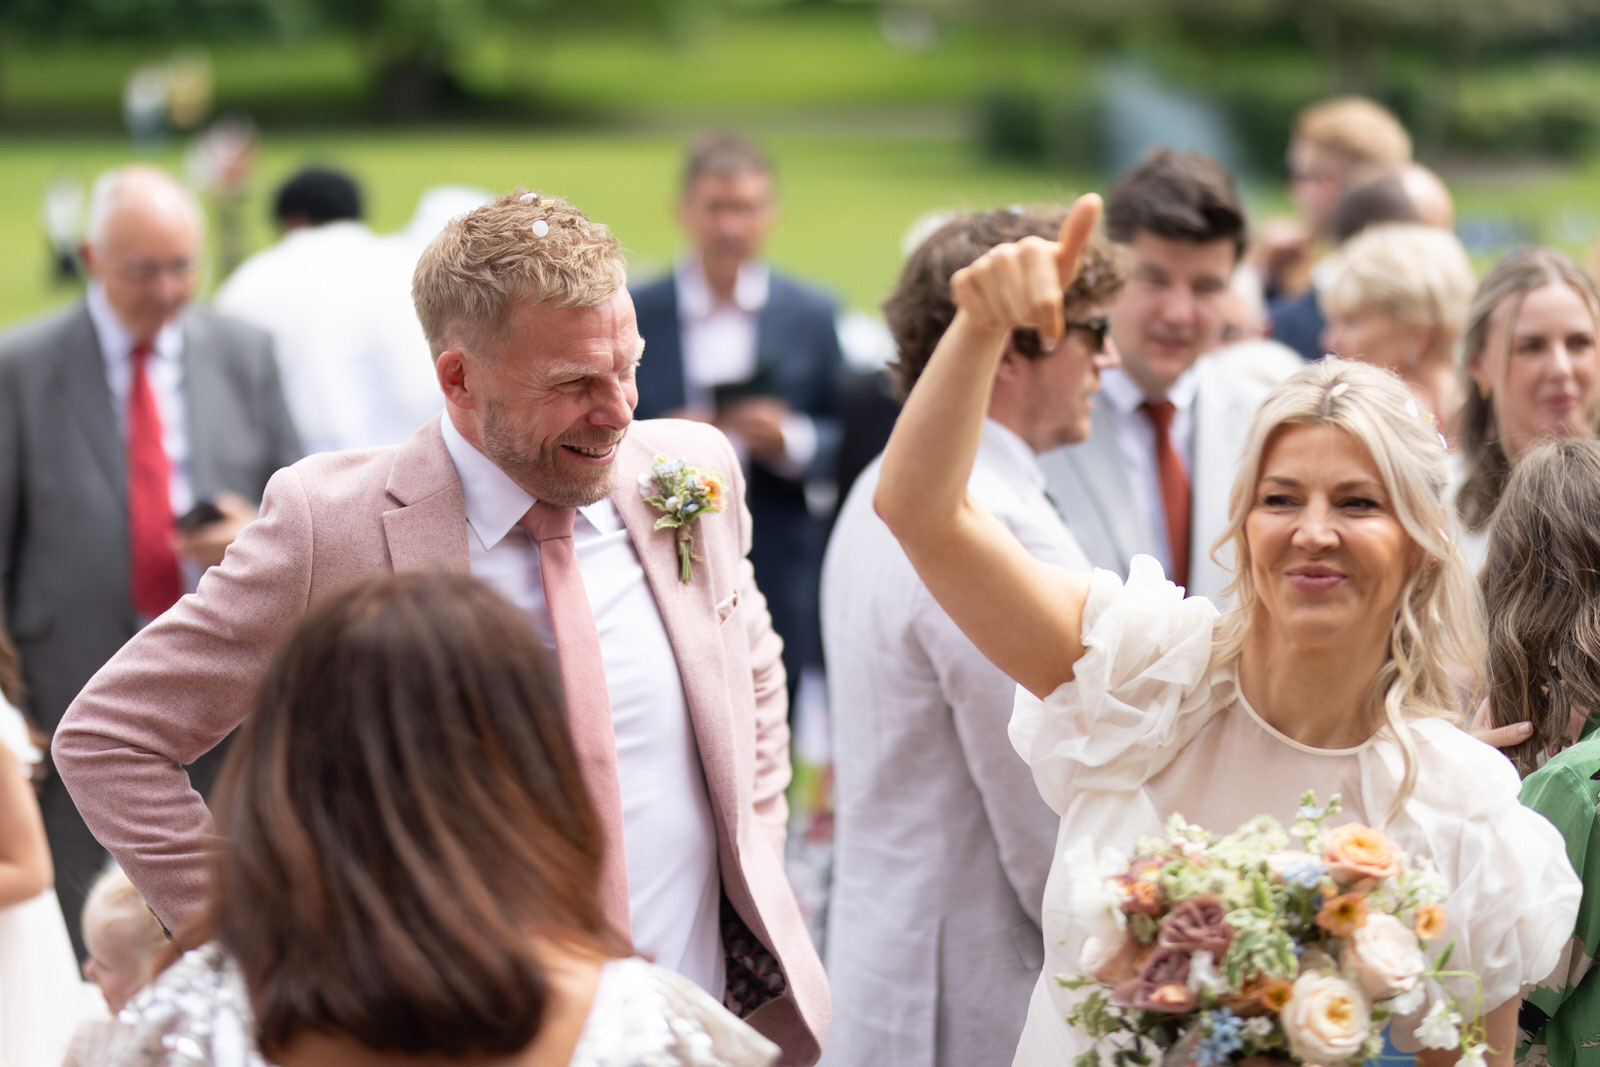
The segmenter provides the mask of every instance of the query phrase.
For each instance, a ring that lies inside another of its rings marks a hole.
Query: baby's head
[[[91,957],[84,967],[85,976],[101,989],[111,1013],[117,1014],[132,996],[153,978],[160,958],[168,943],[162,927],[121,869],[113,864],[97,880],[86,899],[82,919],[84,939]]]

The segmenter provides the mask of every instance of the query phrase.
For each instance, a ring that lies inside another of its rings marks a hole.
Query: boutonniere
[[[691,581],[691,561],[700,558],[692,553],[693,540],[690,525],[703,514],[719,512],[724,509],[727,491],[724,476],[715,470],[689,467],[683,459],[673,460],[657,454],[649,471],[639,476],[640,495],[646,502],[664,513],[654,524],[654,530],[674,529],[680,579],[684,583]]]

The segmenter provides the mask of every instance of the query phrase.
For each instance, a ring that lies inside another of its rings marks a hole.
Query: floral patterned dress
[[[609,961],[604,967],[569,1067],[768,1067],[778,1058],[778,1048],[734,1017],[692,982],[675,973],[636,958]],[[115,1067],[268,1067],[253,1043],[254,1022],[242,979],[232,958],[215,942],[186,954],[134,998],[120,1016],[134,1034]]]

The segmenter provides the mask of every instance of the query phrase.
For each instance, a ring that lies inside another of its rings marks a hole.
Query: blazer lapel
[[[464,499],[456,471],[440,432],[440,414],[433,417],[400,447],[385,490],[400,505],[382,516],[393,571],[441,570],[464,574],[470,572]]]
[[[105,362],[85,304],[70,320],[62,336],[59,359],[54,364],[57,383],[68,415],[87,439],[89,450],[114,493],[119,504],[125,506],[127,492],[125,450],[114,409],[114,403],[107,379]]]
[[[726,664],[713,581],[714,562],[708,558],[696,564],[690,582],[681,581],[673,531],[652,529],[659,514],[641,498],[637,478],[651,466],[656,451],[635,432],[625,437],[619,458],[618,489],[612,498],[633,542],[676,659],[713,809],[722,818],[738,811],[731,706]],[[697,544],[704,546],[703,536],[696,528]]]

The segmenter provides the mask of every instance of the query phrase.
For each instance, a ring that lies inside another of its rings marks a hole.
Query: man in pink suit
[[[747,560],[751,534],[737,458],[720,432],[670,419],[631,424],[641,350],[619,245],[609,232],[563,201],[518,192],[449,223],[420,261],[413,292],[446,401],[446,412],[395,448],[316,455],[279,473],[268,486],[261,514],[198,588],[125,647],[85,688],[57,730],[53,755],[85,818],[170,930],[181,931],[204,909],[216,839],[208,813],[182,769],[244,718],[273,648],[311,604],[361,574],[431,569],[469,572],[493,584],[549,636],[538,547],[520,524],[534,503],[575,510],[571,540],[599,639],[610,722],[574,717],[574,739],[614,741],[615,759],[589,782],[602,795],[607,774],[622,840],[609,842],[624,895],[609,914],[638,950],[706,985],[784,1049],[783,1065],[816,1062],[828,1018],[826,983],[782,867],[789,765],[781,648]],[[726,509],[694,519],[691,568],[684,578],[673,529],[653,529],[662,513],[642,498],[639,479],[660,456],[724,473],[730,487]]]

